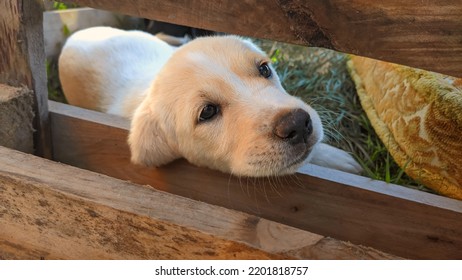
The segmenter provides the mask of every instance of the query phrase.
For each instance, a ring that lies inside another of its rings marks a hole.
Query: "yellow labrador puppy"
[[[128,141],[131,151],[131,162],[148,166],[160,166],[182,157],[194,164],[241,176],[271,176],[293,173],[305,162],[310,161],[324,166],[355,173],[361,172],[361,168],[348,153],[319,142],[323,139],[323,130],[319,116],[309,105],[285,92],[267,56],[257,47],[249,41],[233,36],[198,38],[176,49],[154,36],[140,31],[124,31],[107,27],[96,27],[77,32],[67,40],[59,60],[60,78],[65,95],[70,104],[126,117],[131,119],[131,127]]]

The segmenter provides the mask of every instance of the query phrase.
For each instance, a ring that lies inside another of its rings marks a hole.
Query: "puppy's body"
[[[130,118],[136,108],[141,102],[156,75],[174,52],[174,48],[163,41],[149,34],[138,31],[127,31],[106,27],[95,27],[78,32],[71,36],[67,41],[59,60],[60,78],[64,92],[69,103],[76,106],[122,116]]]
[[[176,49],[153,36],[139,31],[123,31],[106,27],[97,27],[78,32],[69,38],[62,52],[59,63],[61,81],[66,97],[71,104],[127,117],[132,119],[129,141],[133,162],[150,166],[163,165],[177,158],[184,157],[194,164],[244,176],[267,176],[293,173],[311,154],[317,157],[313,160],[326,166],[357,173],[362,169],[347,153],[324,144],[319,144],[323,136],[322,126],[318,114],[309,106],[299,99],[287,94],[282,87],[265,54],[250,42],[233,36],[200,38]]]

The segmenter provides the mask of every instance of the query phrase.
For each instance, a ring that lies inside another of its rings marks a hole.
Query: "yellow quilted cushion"
[[[375,130],[393,157],[409,176],[440,193],[453,198],[462,199],[462,79],[455,78],[435,73],[384,62],[361,57],[351,56],[348,65],[349,70],[355,84],[363,108],[366,112]]]

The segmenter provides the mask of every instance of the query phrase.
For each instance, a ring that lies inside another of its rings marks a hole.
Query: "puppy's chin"
[[[313,147],[309,147],[311,148],[308,148],[297,157],[292,158],[286,165],[281,168],[277,175],[287,175],[295,173],[304,163],[308,161],[310,155],[313,149]]]
[[[306,146],[302,149],[298,149],[296,153],[293,151],[277,152],[271,155],[265,154],[261,156],[250,158],[243,164],[238,164],[231,167],[229,172],[236,176],[255,177],[269,177],[289,175],[294,174],[304,163],[308,161],[311,152],[314,146]]]

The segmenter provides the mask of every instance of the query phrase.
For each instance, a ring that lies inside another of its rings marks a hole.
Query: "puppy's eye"
[[[272,73],[270,66],[265,62],[258,67],[258,68],[260,75],[264,77],[264,78],[268,78],[271,77]]]
[[[199,122],[201,122],[206,121],[212,119],[219,111],[219,107],[216,105],[212,104],[208,104],[204,106],[200,114],[199,118]]]

